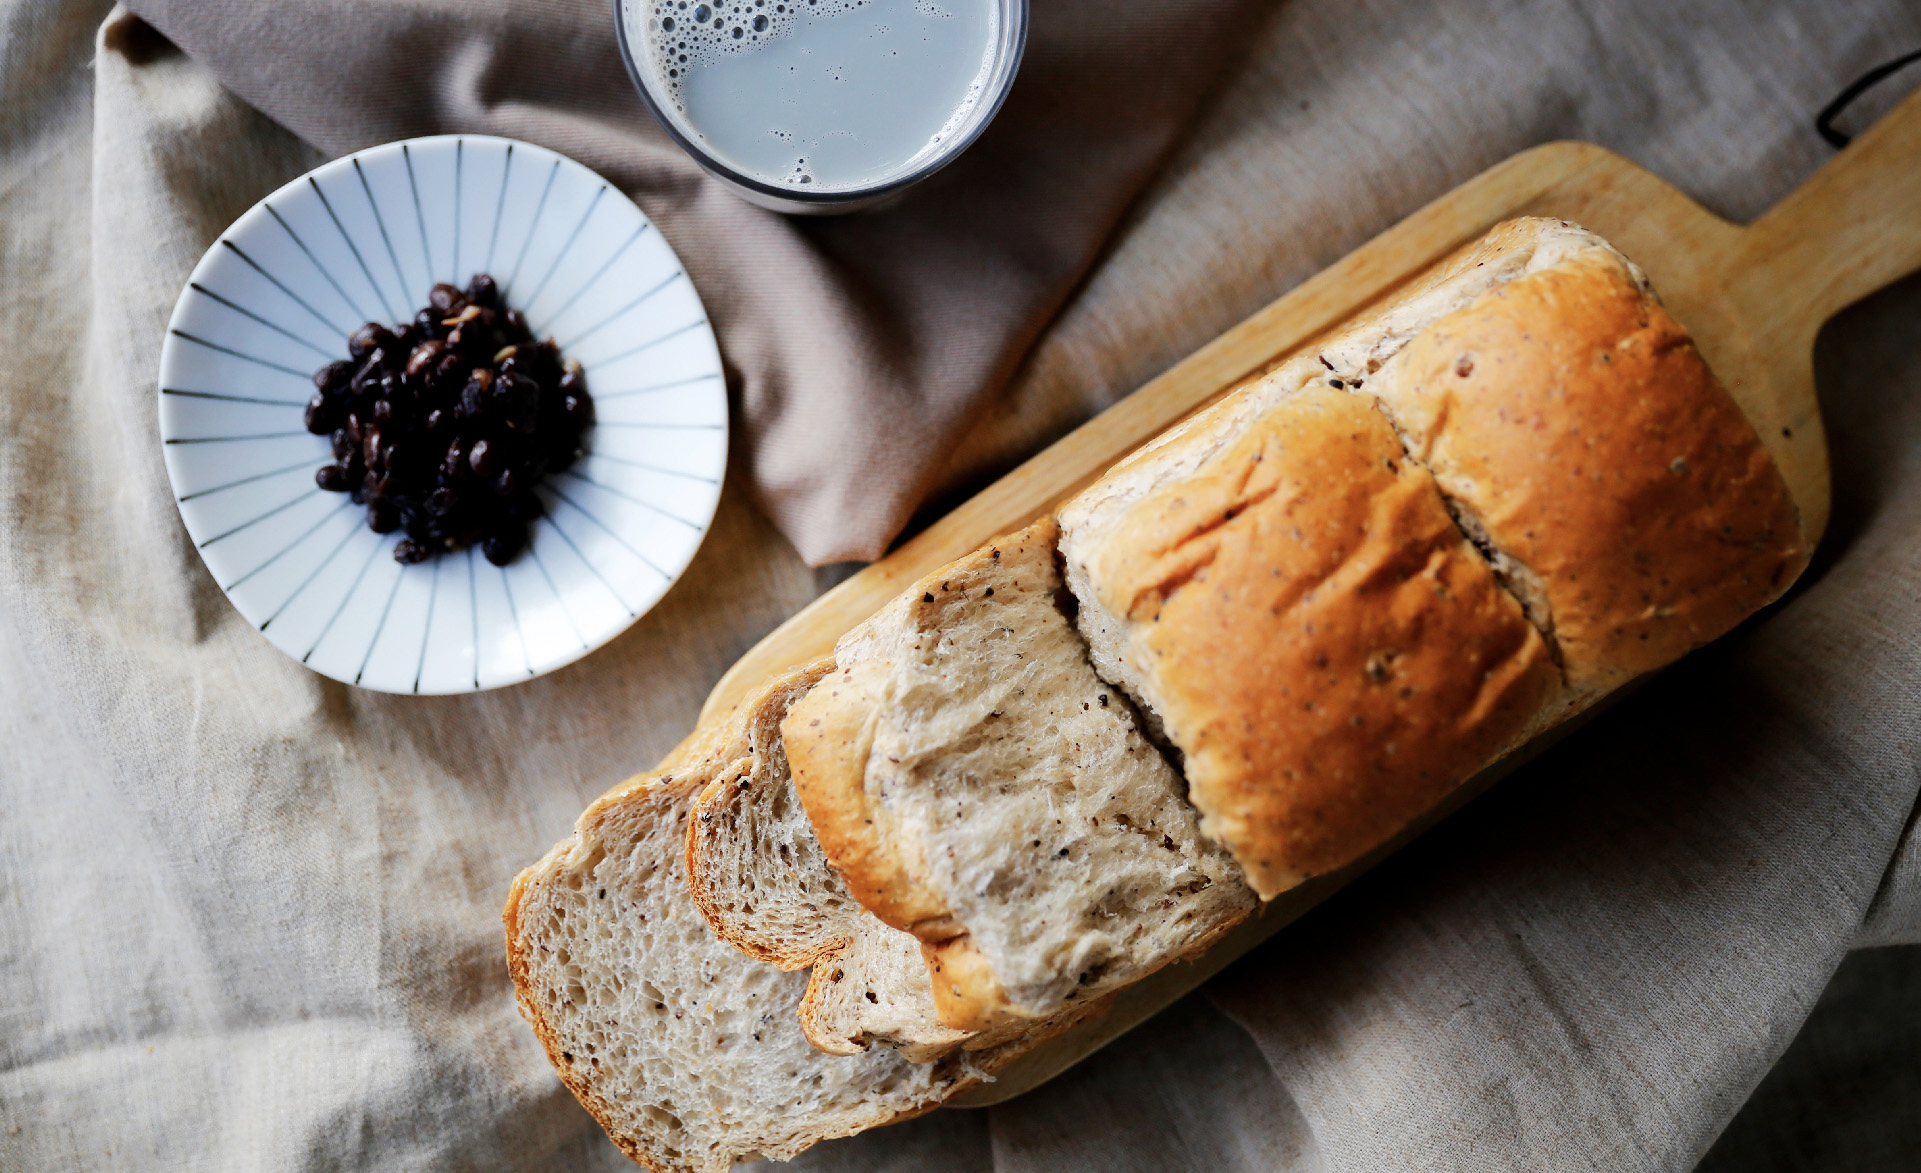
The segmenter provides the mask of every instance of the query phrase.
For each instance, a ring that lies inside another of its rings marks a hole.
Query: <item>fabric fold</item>
[[[744,437],[745,476],[762,507],[811,565],[878,557],[935,485],[948,451],[1005,385],[1032,343],[1085,272],[1221,71],[1256,0],[1149,0],[1117,6],[1088,0],[1036,4],[1018,83],[993,125],[961,159],[885,208],[844,217],[786,218],[740,202],[676,148],[645,111],[617,54],[613,6],[601,0],[496,0],[467,4],[138,0],[133,8],[210,70],[225,87],[330,156],[395,139],[448,132],[490,133],[536,141],[592,166],[635,199],[679,252],[715,323]]]

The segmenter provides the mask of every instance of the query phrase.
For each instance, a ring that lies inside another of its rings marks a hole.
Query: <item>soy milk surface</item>
[[[684,131],[733,168],[771,185],[825,191],[865,187],[916,168],[962,128],[982,97],[999,32],[997,0],[627,0],[628,36],[672,103]]]

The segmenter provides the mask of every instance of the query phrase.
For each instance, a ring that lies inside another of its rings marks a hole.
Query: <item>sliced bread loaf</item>
[[[828,1054],[852,1055],[877,1044],[893,1048],[914,1062],[929,1062],[971,1038],[940,1024],[918,938],[878,920],[855,900],[823,854],[791,780],[779,728],[786,706],[769,704],[756,711],[748,727],[751,766],[716,777],[695,800],[686,845],[688,882],[696,904],[715,932],[750,956],[785,970],[814,967],[797,1012],[809,1041]],[[833,669],[830,656],[801,671],[796,682],[809,685]]]
[[[986,1053],[955,1052],[934,1063],[915,1063],[885,1048],[846,1056],[825,1055],[808,1042],[796,1017],[808,977],[751,959],[713,933],[690,897],[684,863],[688,824],[696,798],[717,779],[753,775],[759,767],[748,730],[778,717],[811,680],[804,670],[778,679],[693,737],[656,770],[612,790],[583,813],[573,834],[515,881],[504,914],[509,962],[521,1006],[566,1084],[628,1155],[653,1170],[717,1172],[753,1157],[789,1158],[816,1142],[918,1114],[1010,1060],[1042,1036],[1030,1036]]]
[[[958,1030],[981,1031],[1056,1015],[1206,945],[1248,914],[1255,902],[1230,858],[1203,837],[1179,776],[1141,733],[1126,699],[1098,679],[1063,607],[1053,522],[1047,519],[935,572],[839,642],[836,671],[793,707],[782,726],[795,783],[825,852],[857,898],[881,918],[927,944],[941,1022]]]

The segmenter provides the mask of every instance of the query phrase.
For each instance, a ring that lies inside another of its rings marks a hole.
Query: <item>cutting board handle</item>
[[[1914,91],[1814,175],[1751,226],[1734,273],[1749,273],[1743,292],[1767,291],[1765,298],[1746,297],[1759,338],[1776,338],[1791,346],[1807,344],[1827,319],[1847,306],[1921,268],[1921,89]]]

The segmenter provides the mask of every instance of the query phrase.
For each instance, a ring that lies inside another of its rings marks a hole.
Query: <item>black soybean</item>
[[[492,475],[495,467],[495,447],[489,440],[483,437],[475,442],[469,453],[469,462],[474,473],[484,479]]]
[[[439,360],[445,349],[445,343],[438,339],[431,339],[422,343],[413,350],[405,366],[404,373],[408,379],[422,380]]]
[[[511,562],[525,544],[526,533],[525,526],[517,523],[505,523],[483,543],[483,553],[489,562],[497,566],[504,566]]]
[[[351,361],[341,360],[329,364],[315,373],[314,382],[317,389],[325,393],[337,394],[347,389],[356,368]]]
[[[329,399],[324,392],[316,392],[310,400],[305,411],[305,427],[308,432],[318,435],[326,435],[331,433],[335,425],[335,409],[336,401]]]
[[[391,333],[387,328],[377,323],[369,322],[364,325],[349,338],[349,352],[353,359],[360,360],[366,358],[375,351],[384,350],[391,340]]]

